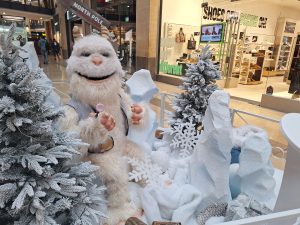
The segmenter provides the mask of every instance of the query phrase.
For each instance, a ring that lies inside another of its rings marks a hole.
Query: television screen
[[[210,25],[202,25],[201,28],[201,33],[200,42],[220,42],[222,41],[223,25],[224,24],[212,24]]]

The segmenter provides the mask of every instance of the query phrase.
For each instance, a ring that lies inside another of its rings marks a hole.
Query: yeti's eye
[[[87,52],[83,52],[82,54],[81,52],[81,56],[85,57],[89,57],[91,54]]]
[[[105,57],[109,57],[110,55],[110,54],[106,52],[101,54]]]

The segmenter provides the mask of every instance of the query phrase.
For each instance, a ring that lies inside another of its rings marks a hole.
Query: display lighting
[[[3,19],[6,20],[20,21],[24,21],[26,19],[24,17],[10,16],[2,16]]]

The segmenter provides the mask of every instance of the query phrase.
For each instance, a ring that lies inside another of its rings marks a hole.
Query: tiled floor
[[[225,89],[233,96],[234,96],[239,99],[247,99],[252,101],[258,104],[261,102],[261,96],[266,93],[266,90],[268,86],[272,86],[274,89],[274,93],[281,92],[287,92],[289,88],[289,85],[285,82],[283,82],[283,76],[277,76],[273,77],[262,77],[263,84],[251,85],[246,85],[238,84],[238,88],[231,88]]]
[[[265,120],[259,119],[258,118],[240,113],[240,114],[235,116],[234,122],[234,126],[238,127],[247,123],[254,125],[264,128],[268,133],[273,146],[286,148],[287,143],[280,131],[279,124]],[[63,61],[58,62],[50,57],[50,63],[47,65],[41,64],[41,66],[44,70],[44,71],[53,82],[55,88],[57,93],[61,96],[63,102],[66,102],[69,98],[69,91],[68,78],[66,74],[64,63]],[[279,112],[264,108],[245,102],[232,99],[230,103],[231,108],[275,119],[280,120],[284,113]],[[161,93],[162,92],[172,94],[178,93],[181,91],[178,87],[158,82],[155,82]],[[159,120],[160,114],[160,96],[161,95],[157,94],[152,101],[152,107],[157,113]],[[284,159],[273,159],[274,164],[279,168],[284,168]],[[171,100],[166,100],[166,109],[172,111]],[[280,157],[280,152],[279,153],[275,148],[274,152]]]

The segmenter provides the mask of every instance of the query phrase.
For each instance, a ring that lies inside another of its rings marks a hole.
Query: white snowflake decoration
[[[128,173],[129,177],[130,180],[134,180],[135,182],[144,181],[149,185],[154,186],[158,185],[160,182],[160,176],[162,175],[162,171],[160,167],[157,165],[151,162],[149,155],[147,155],[145,161],[141,161],[135,158],[126,157],[128,161],[129,164],[133,167],[132,171]]]
[[[174,127],[170,129],[170,133],[171,135],[175,134],[171,144],[169,145],[175,149],[179,149],[179,156],[183,158],[187,157],[191,155],[196,145],[200,135],[200,132],[195,129],[195,124],[192,123],[192,121],[188,121],[190,122],[182,123],[176,123]]]

